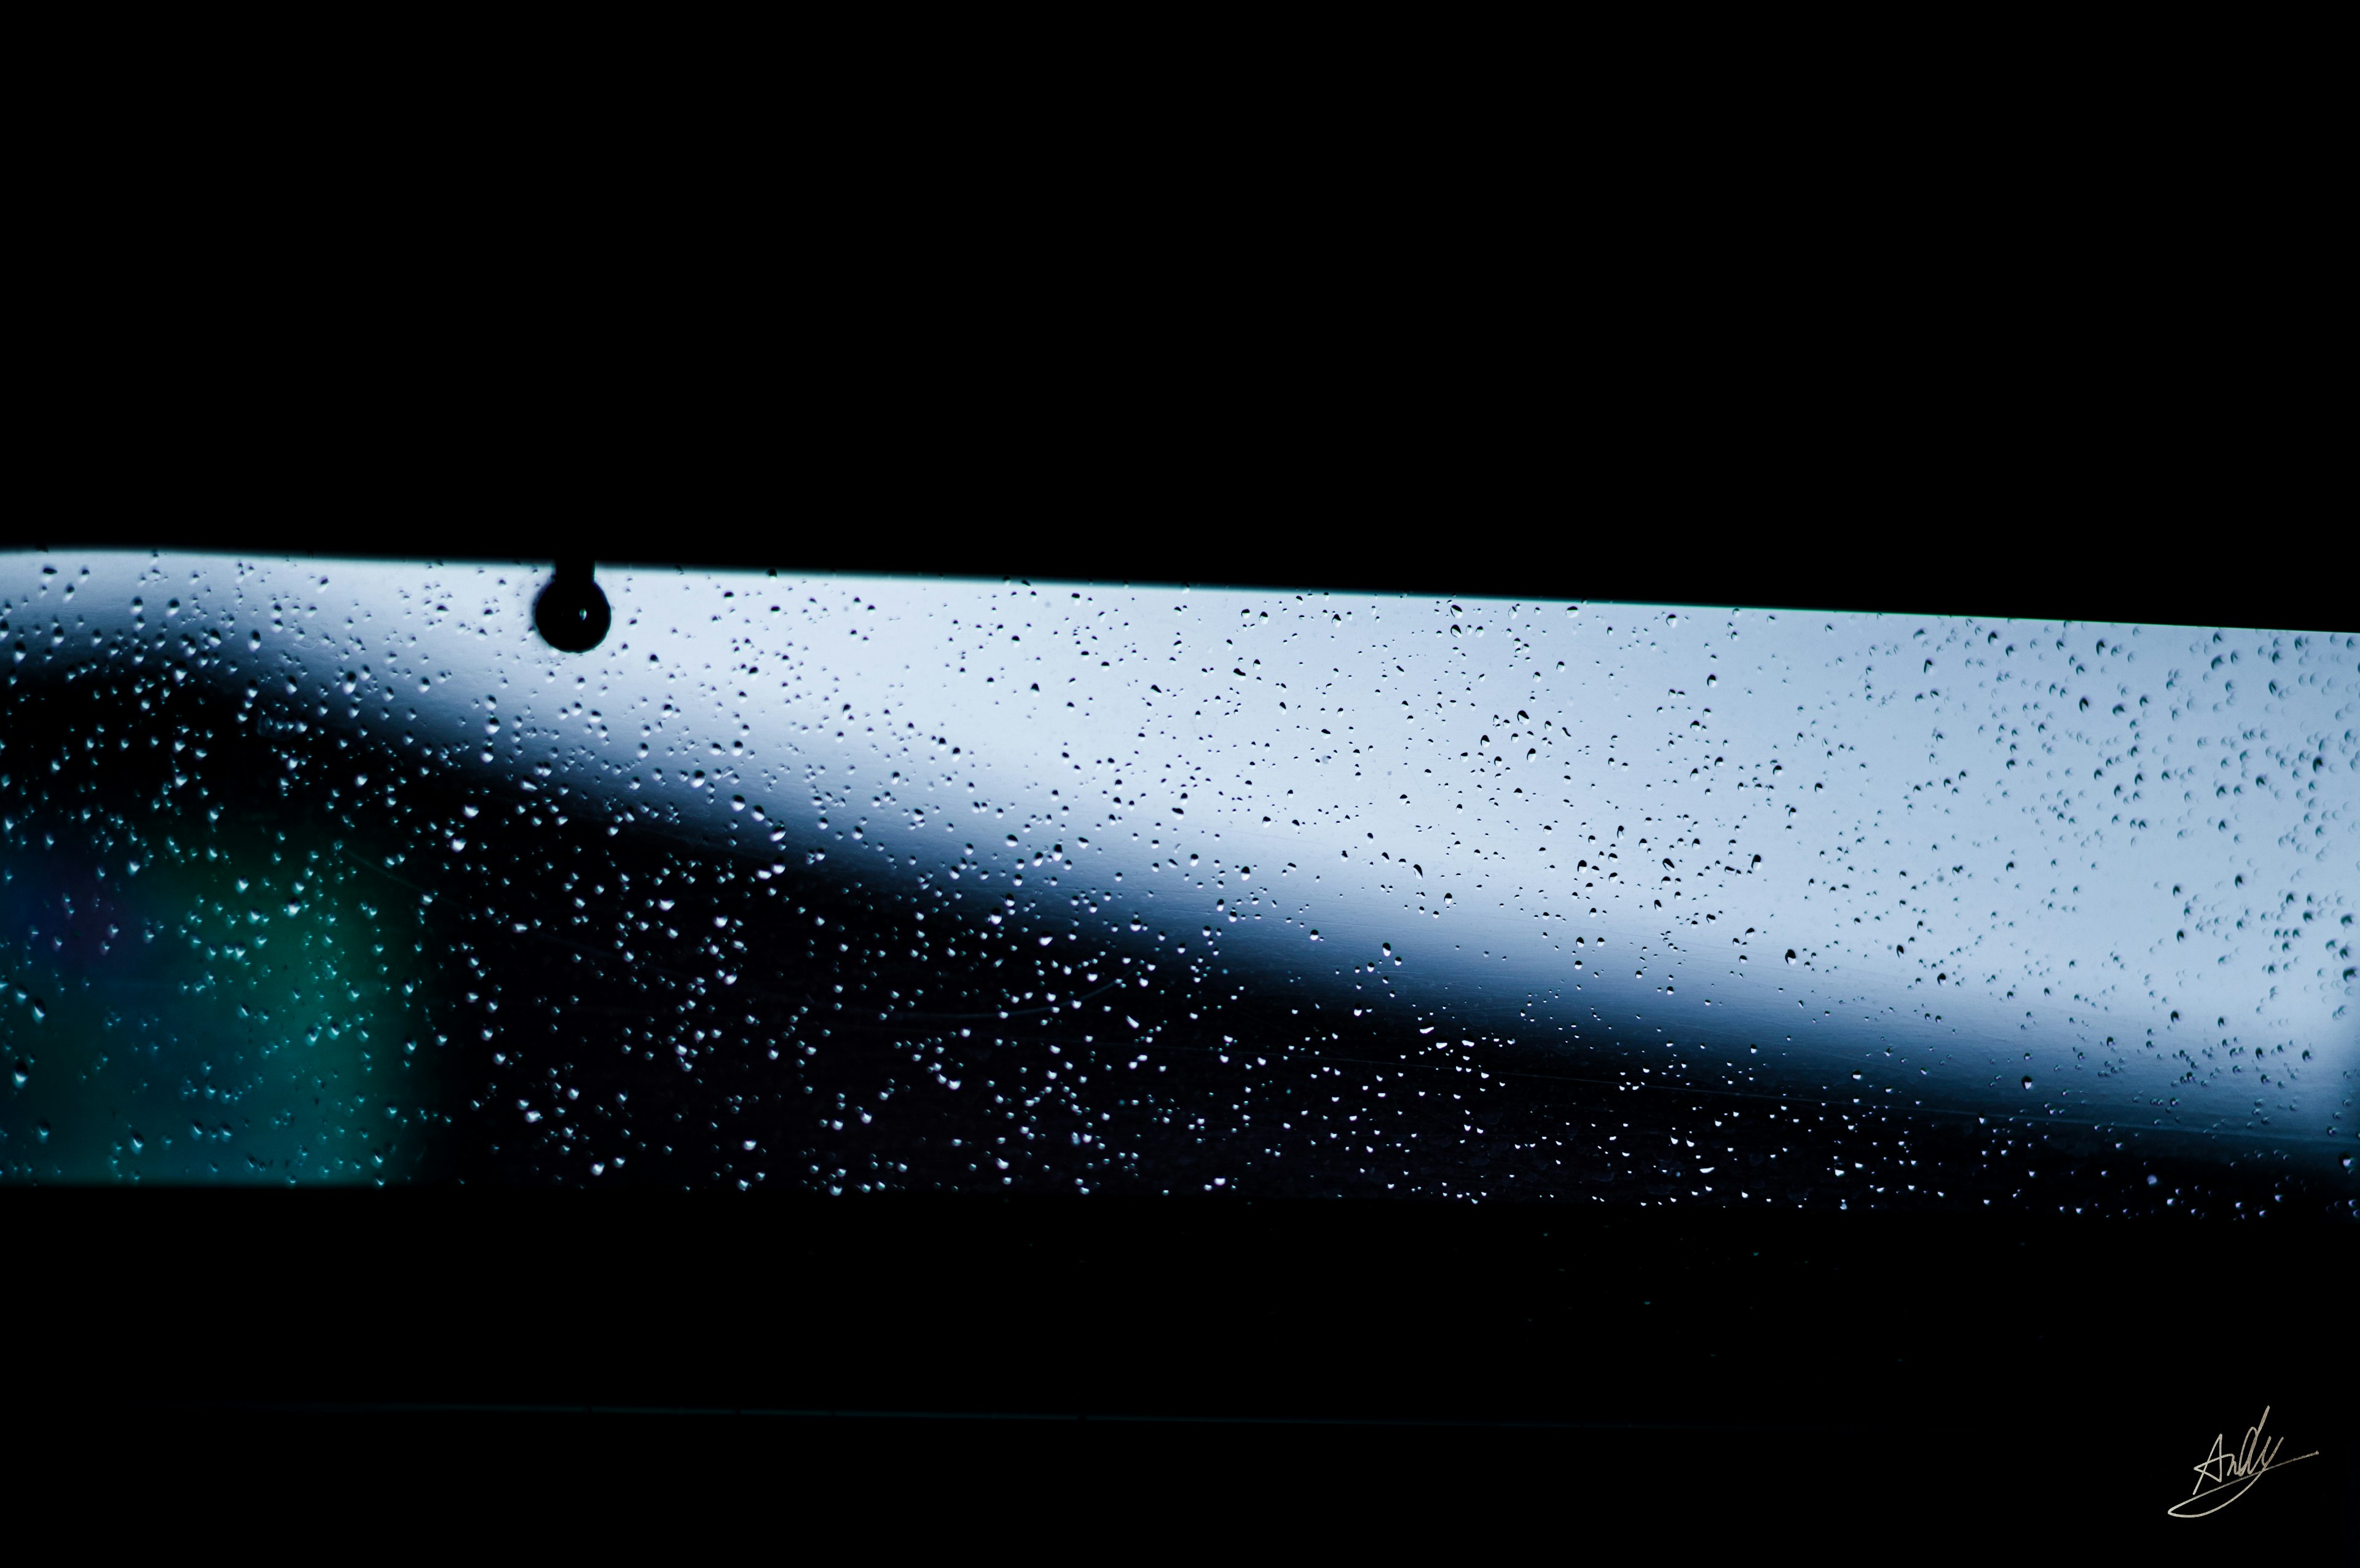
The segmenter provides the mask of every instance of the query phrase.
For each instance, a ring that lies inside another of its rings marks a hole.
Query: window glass
[[[559,652],[534,631],[535,569],[104,553],[0,555],[0,1168],[12,1181],[497,1181],[759,1188],[1383,1194],[1652,1204],[2099,1208],[2228,1214],[2349,1204],[2360,840],[2359,641],[2344,635],[1605,604],[606,569],[612,629],[587,653]]]

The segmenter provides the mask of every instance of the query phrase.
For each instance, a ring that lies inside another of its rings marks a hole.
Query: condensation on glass
[[[2351,1213],[2360,858],[2360,640],[2343,635],[1644,606],[608,570],[613,632],[590,654],[557,653],[533,634],[531,568],[29,552],[0,557],[0,1036],[12,1075],[0,1106],[0,1167],[13,1181],[506,1181],[764,1188],[1382,1194],[1671,1204]]]

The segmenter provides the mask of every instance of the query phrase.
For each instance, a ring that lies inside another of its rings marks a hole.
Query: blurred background
[[[2250,1215],[2350,1210],[2353,662],[2346,636],[1595,604],[609,570],[615,631],[585,656],[552,650],[531,628],[542,572],[518,566],[27,551],[7,557],[8,720],[1,757],[11,1074],[0,1153],[15,1181],[509,1182],[684,1189],[1536,1198],[1573,1202]]]

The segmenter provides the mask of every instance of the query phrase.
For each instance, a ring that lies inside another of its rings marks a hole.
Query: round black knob
[[[606,635],[612,620],[607,599],[594,580],[588,561],[559,561],[553,577],[535,599],[534,622],[541,637],[552,647],[566,652],[585,652],[597,646]]]

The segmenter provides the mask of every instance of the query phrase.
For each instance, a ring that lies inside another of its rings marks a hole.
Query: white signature
[[[2231,1504],[2274,1465],[2318,1456],[2317,1451],[2287,1460],[2278,1457],[2285,1439],[2267,1439],[2262,1436],[2269,1408],[2266,1406],[2260,1420],[2246,1431],[2243,1443],[2235,1454],[2225,1452],[2223,1435],[2217,1435],[2211,1451],[2202,1463],[2193,1467],[2198,1477],[2193,1494],[2168,1510],[2169,1516],[2186,1519],[2202,1518]]]

